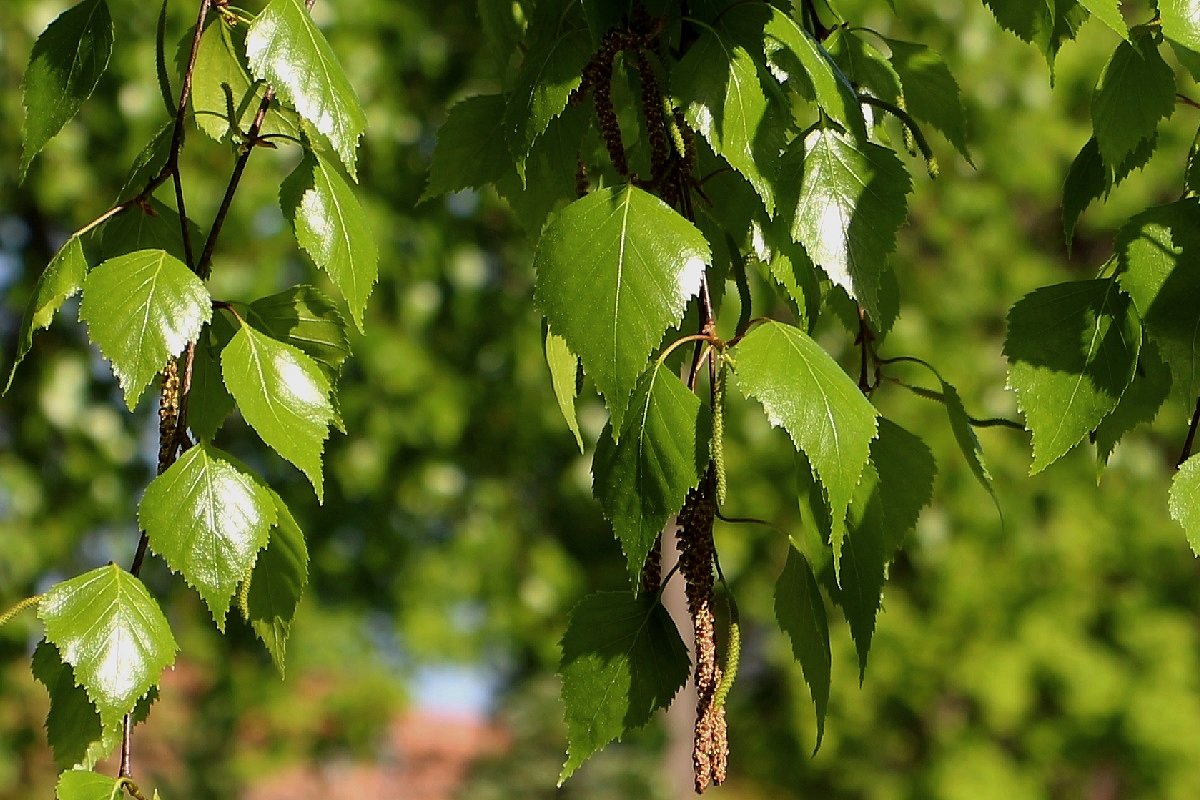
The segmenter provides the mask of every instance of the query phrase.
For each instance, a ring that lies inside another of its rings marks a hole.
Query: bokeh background
[[[281,681],[250,632],[235,619],[220,637],[196,597],[154,559],[144,577],[165,604],[183,650],[148,724],[135,732],[138,775],[168,798],[684,798],[675,761],[680,736],[658,723],[598,756],[560,791],[554,785],[565,744],[554,671],[567,612],[586,591],[621,587],[624,562],[590,493],[589,465],[560,420],[541,353],[541,325],[531,305],[530,241],[493,191],[467,192],[417,205],[438,127],[455,99],[493,90],[507,56],[483,39],[475,2],[328,0],[314,9],[361,95],[371,124],[361,161],[363,198],[381,246],[381,276],[340,395],[349,434],[330,440],[326,502],[319,507],[305,481],[233,419],[218,441],[263,472],[291,504],[311,543],[312,581],[293,634],[287,678]],[[893,570],[862,687],[846,625],[832,612],[834,681],[824,744],[813,757],[815,722],[807,690],[771,617],[771,592],[787,543],[771,529],[720,526],[717,541],[746,623],[744,665],[731,698],[732,777],[713,797],[979,800],[1025,798],[1194,798],[1200,795],[1200,572],[1180,530],[1166,516],[1166,490],[1190,410],[1167,405],[1153,426],[1126,438],[1101,477],[1087,445],[1031,479],[1026,435],[1000,428],[980,432],[1004,514],[1003,521],[961,460],[940,407],[887,383],[874,398],[885,414],[926,438],[940,463],[934,498]],[[1164,127],[1155,159],[1085,217],[1070,255],[1062,239],[1058,197],[1068,164],[1086,140],[1089,92],[1117,37],[1094,20],[1060,53],[1053,87],[1041,55],[1000,29],[978,0],[913,0],[894,15],[878,0],[845,0],[844,14],[887,34],[928,43],[949,60],[968,106],[974,169],[938,140],[943,175],[934,182],[911,160],[916,186],[896,259],[903,312],[882,354],[923,356],[939,366],[977,416],[1016,416],[1000,349],[1007,307],[1035,286],[1093,275],[1110,254],[1112,233],[1131,212],[1177,197],[1197,112],[1182,106]],[[137,539],[135,507],[153,471],[154,402],[126,414],[105,364],[88,346],[72,301],[37,344],[0,408],[0,607],[109,560],[128,563]],[[58,0],[3,0],[0,31],[0,341],[10,357],[20,314],[40,270],[71,231],[111,205],[132,159],[165,119],[153,77],[156,4],[113,2],[119,44],[95,96],[17,185],[21,75],[34,38],[67,4]],[[276,203],[277,186],[297,157],[283,150],[254,156],[215,260],[214,297],[249,300],[299,281],[321,281],[296,249]],[[47,702],[27,663],[40,630],[29,614],[0,631],[0,798],[50,797],[55,776],[41,729]],[[730,514],[762,516],[787,532],[800,530],[791,446],[743,400],[730,403]],[[184,164],[190,213],[206,227],[231,164],[229,151],[193,133]],[[853,368],[852,337],[835,320],[822,328],[822,342]],[[194,18],[192,3],[170,3],[170,30],[180,37]],[[582,408],[584,430],[593,442],[605,418],[597,400]],[[1131,22],[1150,19],[1150,3],[1126,2]],[[924,375],[896,367],[889,374],[919,383]]]

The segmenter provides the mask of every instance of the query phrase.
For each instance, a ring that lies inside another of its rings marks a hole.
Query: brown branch
[[[1176,463],[1177,468],[1183,464],[1191,455],[1197,431],[1198,425],[1200,425],[1200,398],[1198,398],[1196,406],[1191,419],[1188,432],[1180,455]]]

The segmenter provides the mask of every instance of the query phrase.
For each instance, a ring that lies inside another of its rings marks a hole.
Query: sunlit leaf
[[[177,647],[169,625],[157,603],[138,578],[110,564],[54,586],[44,594],[38,608],[38,615],[45,625],[47,639],[56,646],[64,661],[72,667],[76,678],[98,710],[105,726],[112,724],[134,709],[137,703],[158,681],[163,669],[173,664]]]
[[[630,185],[598,190],[564,208],[549,220],[537,245],[534,263],[537,274],[534,300],[554,330],[579,357],[605,399],[618,432],[632,390],[653,348],[659,344],[665,331],[682,318],[688,300],[697,293],[710,252],[704,237],[693,225],[652,194]]]
[[[250,72],[256,78],[267,82],[308,121],[329,139],[352,177],[356,177],[356,153],[359,139],[366,127],[366,119],[356,94],[329,44],[309,15],[302,0],[271,0],[253,21],[246,35],[246,50]]]
[[[127,406],[132,410],[146,385],[162,369],[168,358],[178,356],[188,343],[196,340],[202,327],[211,317],[211,299],[203,283],[181,261],[162,250],[142,250],[107,260],[91,271],[84,284],[79,318],[87,323],[89,337],[109,360],[124,392]]]
[[[299,243],[318,266],[326,271],[347,302],[351,316],[360,331],[363,327],[363,312],[378,276],[378,252],[373,232],[357,197],[335,167],[315,152],[310,152],[281,186],[280,199],[282,210],[291,223]]]
[[[221,354],[223,379],[246,421],[270,447],[301,470],[310,480],[319,499],[323,498],[322,473],[322,452],[334,411],[329,399],[330,383],[318,364],[310,357],[291,345],[278,341],[248,325],[242,325]]]
[[[276,506],[269,491],[216,448],[203,442],[186,451],[173,465],[149,484],[139,508],[139,521],[149,538],[151,548],[163,558],[169,567],[196,589],[208,606],[218,627],[223,630],[225,617],[237,586],[251,568],[259,551],[267,544],[268,534],[277,519]]]

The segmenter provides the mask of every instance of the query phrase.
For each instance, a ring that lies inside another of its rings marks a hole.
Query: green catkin
[[[237,597],[237,605],[245,620],[250,622],[249,597],[251,585],[252,570],[240,585]]]
[[[0,626],[1,628],[22,612],[39,603],[41,599],[42,595],[37,595],[27,598],[21,601],[7,611],[0,615]]]
[[[678,156],[682,159],[686,158],[687,152],[687,147],[682,130],[678,122],[675,111],[676,111],[671,102],[668,98],[664,97],[662,102],[664,115],[668,131]]]
[[[736,679],[740,661],[741,641],[740,624],[735,613],[730,621],[726,657],[722,679],[714,695],[714,705],[719,708],[724,706],[728,695]]]
[[[727,485],[723,447],[724,429],[724,415],[723,411],[725,388],[725,363],[723,357],[716,373],[713,391],[712,412],[713,413],[711,450],[716,479],[716,492],[718,507],[723,507],[726,501]]]

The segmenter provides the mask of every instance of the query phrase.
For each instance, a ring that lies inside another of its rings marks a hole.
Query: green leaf
[[[700,132],[713,149],[749,181],[764,203],[768,214],[773,217],[776,199],[773,184],[773,174],[778,155],[784,144],[782,120],[774,114],[763,85],[756,60],[729,30],[706,27],[672,72],[671,88],[691,127]],[[767,6],[746,5],[741,7],[728,18],[752,15],[759,20],[757,26],[761,31]]]
[[[224,620],[237,585],[252,568],[257,554],[267,543],[270,529],[277,519],[276,508],[270,492],[216,448],[203,442],[186,451],[177,462],[149,484],[139,508],[139,522],[149,538],[150,546],[199,593],[208,606],[219,629],[224,630]]]
[[[622,546],[631,578],[636,586],[646,557],[668,520],[680,510],[690,489],[698,485],[701,473],[698,449],[697,434],[701,402],[668,367],[656,362],[639,381],[618,439],[614,439],[612,425],[606,426],[599,439],[593,461],[593,491]]]
[[[1073,448],[1114,409],[1134,375],[1141,342],[1141,325],[1114,278],[1069,282],[1038,289],[1016,303],[1008,315],[1008,332],[1003,350],[1009,361],[1008,384],[1017,392],[1018,404],[1033,435],[1033,461],[1030,474],[1039,472]]]
[[[177,260],[186,264],[186,254],[183,244],[181,224],[177,212],[157,199],[151,198],[144,205],[138,204],[106,222],[101,229],[101,237],[98,247],[99,257],[102,261],[143,250],[163,250]],[[198,253],[204,240],[204,233],[189,219],[188,226],[194,253]]]
[[[273,338],[296,347],[314,360],[332,385],[337,382],[343,365],[351,353],[344,320],[332,302],[316,288],[308,285],[300,285],[255,301],[249,307],[248,318],[252,325]]]
[[[119,779],[83,770],[71,770],[60,774],[56,789],[57,800],[121,800],[124,795],[125,779]]]
[[[540,233],[549,214],[559,206],[578,199],[578,187],[576,181],[577,166],[584,134],[591,128],[594,112],[589,103],[569,107],[551,122],[543,134],[538,137],[523,166],[524,175],[519,174],[509,158],[509,167],[506,173],[496,184],[497,191],[509,203],[523,228],[535,237]]]
[[[878,488],[885,522],[884,533],[885,556],[890,560],[901,546],[905,537],[916,525],[921,511],[932,499],[936,465],[933,455],[922,439],[890,420],[881,417],[878,422],[880,432],[871,445],[870,460],[878,475]]]
[[[894,103],[900,99],[902,91],[900,76],[891,62],[873,45],[851,30],[839,27],[833,31],[824,43],[835,63],[850,80],[864,87],[877,97]]]
[[[197,52],[190,97],[196,126],[213,140],[224,141],[233,133],[239,134],[247,132],[251,126],[266,90],[262,84],[252,81],[239,54],[246,52],[245,36],[241,28],[233,28],[222,18],[217,18],[204,30]],[[285,115],[276,104],[272,104],[263,120],[261,134],[286,134],[297,138],[301,135],[298,121]]]
[[[913,117],[928,124],[940,132],[970,164],[971,160],[966,144],[966,119],[958,85],[946,64],[939,54],[925,45],[886,39],[891,55],[890,61],[902,83],[904,107]]]
[[[137,195],[160,173],[168,158],[174,130],[174,122],[169,122],[164,124],[136,157],[117,196],[119,200],[125,200]]]
[[[807,75],[814,93],[817,105],[856,139],[861,141],[866,139],[866,127],[861,107],[853,88],[827,51],[794,21],[779,9],[768,6],[771,17],[764,27],[767,52],[781,47],[797,57]]]
[[[1052,74],[1056,55],[1065,41],[1072,39],[1088,15],[1085,9],[1074,0],[984,0],[1001,26],[1015,34],[1020,38],[1035,45],[1043,54],[1050,66]]]
[[[658,198],[634,186],[619,186],[593,192],[554,215],[543,230],[535,255],[536,282],[535,301],[553,329],[579,357],[603,395],[618,432],[632,390],[653,348],[659,344],[665,331],[682,319],[688,300],[697,293],[710,253],[706,240],[695,227]]]
[[[1120,43],[1104,67],[1091,100],[1091,118],[1101,157],[1109,170],[1115,172],[1144,140],[1154,137],[1160,121],[1169,117],[1174,112],[1176,91],[1174,72],[1161,57],[1152,33],[1145,28],[1137,28],[1131,41]]]
[[[439,131],[429,171],[429,179],[421,201],[470,187],[480,187],[499,180],[511,169],[511,158],[502,125],[506,101],[500,93],[469,97],[455,104],[449,111],[446,119]]]
[[[806,455],[823,487],[831,510],[833,547],[836,559],[840,559],[845,513],[868,460],[871,442],[877,436],[876,411],[855,384],[829,355],[802,330],[776,322],[766,322],[753,329],[733,350],[736,380],[743,393],[761,402],[772,425],[781,426],[787,431],[797,449]]]
[[[794,545],[789,548],[786,564],[776,583],[774,602],[774,612],[781,630],[788,636],[794,657],[801,666],[815,707],[817,719],[817,732],[814,754],[819,748],[823,737],[831,680],[831,654],[826,610],[815,577],[808,561]]]
[[[47,739],[53,751],[55,763],[60,770],[79,765],[89,768],[110,754],[119,740],[116,735],[105,736],[99,714],[83,689],[77,686],[70,666],[63,662],[57,648],[43,639],[35,648],[32,659],[32,675],[47,688],[50,706],[46,722]]]
[[[48,328],[57,312],[67,300],[82,288],[87,274],[88,265],[79,239],[73,236],[60,249],[39,277],[34,289],[34,293],[22,317],[16,352],[2,394],[10,389],[18,367],[32,347],[33,334],[36,330]]]
[[[1180,466],[1172,481],[1168,505],[1171,517],[1183,528],[1193,552],[1200,555],[1200,454],[1190,458]]]
[[[803,143],[798,139],[793,147],[802,146],[805,151],[803,175],[791,235],[836,284],[861,303],[873,320],[881,320],[881,286],[887,258],[895,246],[895,236],[906,215],[906,195],[911,189],[911,180],[902,163],[890,149],[868,142],[858,142],[831,129],[815,130]]]
[[[237,403],[243,417],[265,443],[298,468],[310,479],[319,500],[323,499],[321,458],[329,423],[334,419],[334,410],[329,400],[330,384],[318,364],[306,354],[291,345],[275,340],[247,325],[243,325],[222,353],[221,360],[224,382]]]
[[[1174,393],[1191,405],[1200,392],[1200,345],[1195,336],[1200,323],[1200,305],[1195,301],[1200,294],[1200,201],[1189,198],[1170,204],[1149,209],[1131,219],[1118,233],[1115,247],[1120,266],[1119,280],[1123,289],[1131,297],[1144,326],[1170,368]]]
[[[857,651],[860,669],[860,685],[863,680],[886,575],[886,567],[891,555],[887,548],[886,521],[879,475],[873,464],[867,464],[849,507],[848,530],[842,550],[839,581],[840,586],[834,594],[846,617]]]
[[[247,598],[248,618],[254,630],[266,647],[281,675],[285,675],[286,647],[295,613],[308,580],[308,552],[303,534],[292,514],[277,494],[270,492],[277,512],[277,525],[271,530],[268,545],[259,556],[251,575]]]
[[[356,177],[356,152],[359,139],[366,127],[366,119],[358,99],[332,49],[309,15],[302,0],[271,0],[250,26],[246,36],[246,50],[250,72],[257,79],[268,83],[309,122],[331,142],[352,177]]]
[[[1140,353],[1137,373],[1114,410],[1100,422],[1095,431],[1094,436],[1099,467],[1104,465],[1122,437],[1139,424],[1152,422],[1169,395],[1172,381],[1170,371],[1153,342],[1144,340]]]
[[[1156,137],[1144,140],[1129,154],[1118,169],[1114,171],[1105,167],[1095,138],[1093,136],[1083,147],[1073,162],[1068,172],[1063,191],[1063,226],[1068,248],[1072,243],[1076,224],[1083,211],[1095,200],[1107,197],[1111,191],[1135,170],[1143,168],[1154,153],[1157,141]]]
[[[116,723],[157,683],[162,671],[173,663],[177,647],[169,625],[157,603],[138,579],[114,565],[110,564],[56,585],[43,595],[37,612],[45,626],[46,638],[57,647],[64,661],[73,668],[75,677],[97,708],[105,726]]]
[[[1122,15],[1118,0],[1078,0],[1079,4],[1086,9],[1091,15],[1099,20],[1124,39],[1129,40],[1130,36],[1128,27]]]
[[[191,384],[187,399],[187,425],[199,440],[211,440],[234,408],[234,400],[226,388],[222,378],[219,360],[220,352],[232,336],[233,330],[218,316],[213,321],[213,325],[200,335],[193,359]],[[226,338],[217,337],[215,329],[219,324],[222,329],[228,329]]]
[[[578,357],[571,351],[563,339],[547,329],[544,349],[553,389],[560,409],[569,429],[575,437],[581,453],[585,451],[577,416],[575,402],[577,394],[577,376],[579,365]]]
[[[523,164],[537,138],[546,130],[550,122],[565,110],[570,94],[582,83],[582,72],[592,53],[587,27],[572,11],[570,4],[543,3],[537,5],[527,38],[529,45],[511,90],[507,94],[503,125],[511,153],[518,163],[518,172],[523,173]]]
[[[991,496],[998,511],[1002,511],[994,488],[992,478],[984,460],[982,447],[970,422],[970,417],[956,387],[941,379],[942,393],[942,403],[946,410],[953,435],[970,470],[980,484]]]
[[[562,658],[559,671],[563,682],[562,695],[569,742],[567,758],[559,778],[559,786],[589,757],[603,748],[607,743],[648,722],[656,710],[666,707],[688,678],[691,665],[688,652],[669,614],[655,598],[637,598],[623,591],[591,594],[574,607],[562,643]]]
[[[113,25],[106,0],[84,0],[57,17],[36,40],[25,73],[23,84],[23,101],[25,112],[23,145],[19,174],[23,180],[34,157],[75,115],[94,90],[107,66],[113,46]]]
[[[112,363],[113,369],[124,391],[127,406],[132,410],[145,387],[171,357],[179,356],[188,343],[196,340],[202,327],[211,317],[211,299],[203,283],[178,259],[162,250],[143,250],[106,260],[90,272],[84,284],[79,318],[86,322],[90,339]]]
[[[1158,9],[1163,33],[1168,40],[1191,51],[1200,52],[1200,0],[1158,0]]]
[[[378,276],[378,252],[373,232],[353,191],[337,170],[317,153],[312,150],[282,184],[280,191],[280,206],[293,227],[298,242],[318,266],[326,271],[347,302],[351,316],[359,330],[363,330],[363,312]]]

